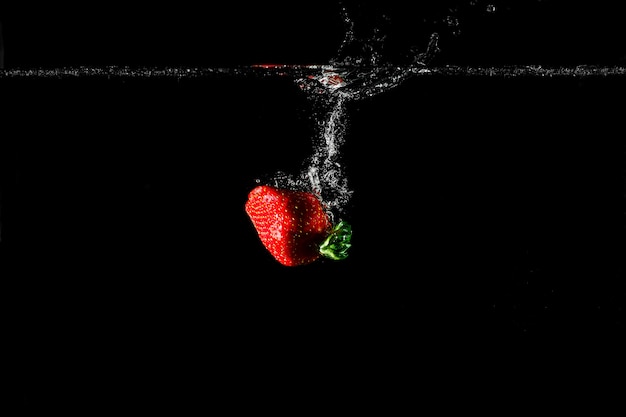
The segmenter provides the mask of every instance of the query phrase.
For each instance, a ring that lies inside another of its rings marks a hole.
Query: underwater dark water
[[[279,40],[284,23],[292,33],[327,18],[330,46],[314,35],[293,55],[292,44],[252,41],[248,35],[211,42],[239,50],[191,60],[201,43],[198,24],[170,38],[174,50],[185,34],[193,42],[188,48],[162,55],[131,17],[142,16],[133,10],[107,44],[98,37],[93,49],[77,56],[65,42],[56,56],[9,52],[17,23],[3,20],[6,70],[0,74],[2,129],[1,251],[9,352],[6,363],[7,407],[17,412],[90,414],[90,410],[131,412],[213,410],[225,405],[241,411],[311,404],[354,393],[377,395],[387,388],[403,399],[416,397],[425,403],[473,391],[479,375],[488,378],[480,387],[518,402],[526,380],[549,393],[553,383],[584,391],[589,380],[608,387],[605,370],[619,370],[619,350],[625,329],[626,169],[623,120],[626,79],[614,38],[606,37],[602,54],[584,42],[578,50],[556,32],[588,42],[588,28],[574,30],[576,19],[615,16],[597,9],[577,9],[555,24],[556,2],[542,16],[529,44],[518,37],[505,54],[495,45],[507,37],[484,33],[466,16],[491,17],[458,1],[464,37],[440,32],[440,52],[428,66],[400,67],[392,76],[316,93],[297,81],[319,70],[249,67],[256,62],[329,63],[343,38],[344,23],[337,12],[292,5],[292,12],[307,10],[306,19],[280,20],[258,5],[241,18]],[[320,260],[305,267],[283,268],[263,248],[243,209],[248,192],[259,182],[310,172],[310,155],[331,155],[346,189],[321,181],[354,231],[350,257],[342,261]],[[493,2],[503,20],[489,22],[504,33],[538,10],[539,2],[516,8],[517,3]],[[410,18],[396,9],[386,9],[390,16],[403,16],[404,29],[389,29],[401,47],[416,44],[424,51],[425,41],[443,20],[404,37]],[[149,45],[133,58],[133,47],[115,52],[123,37]],[[372,94],[345,94],[353,86],[374,86],[381,79],[390,83],[368,90]],[[367,31],[368,19],[355,20],[355,37]],[[377,8],[362,6],[360,16],[379,16]],[[363,56],[367,59],[389,59],[388,50]],[[55,35],[74,40],[71,25]],[[475,45],[472,52],[453,54],[464,43]],[[325,129],[333,113],[339,129]],[[603,34],[619,32],[619,26],[606,25]],[[332,106],[341,95],[344,101],[338,114]],[[227,23],[206,30],[224,34]],[[151,19],[147,28],[161,27],[159,19]]]
[[[352,254],[344,261],[321,260],[307,267],[286,268],[278,264],[262,247],[242,207],[256,179],[279,171],[298,172],[311,152],[316,122],[309,117],[310,102],[288,77],[229,77],[210,75],[195,77],[31,77],[1,81],[12,103],[6,119],[12,140],[3,156],[3,257],[9,279],[5,281],[19,356],[16,379],[27,388],[29,406],[44,409],[73,405],[166,403],[213,389],[224,396],[259,385],[268,373],[316,374],[316,369],[338,362],[356,367],[359,355],[391,355],[400,367],[426,366],[420,355],[454,354],[460,344],[495,348],[506,339],[520,342],[592,339],[601,345],[624,332],[624,147],[620,132],[622,109],[614,103],[625,91],[624,76],[542,76],[429,75],[414,77],[395,89],[346,106],[347,131],[341,160],[353,194],[344,211],[354,230]]]

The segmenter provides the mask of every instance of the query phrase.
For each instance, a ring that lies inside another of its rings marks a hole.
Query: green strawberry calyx
[[[348,257],[347,251],[351,246],[351,242],[352,230],[350,225],[346,221],[341,221],[333,226],[329,234],[320,246],[319,251],[321,255],[334,260],[342,260]]]

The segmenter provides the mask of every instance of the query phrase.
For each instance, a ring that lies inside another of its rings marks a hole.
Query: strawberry
[[[262,243],[278,262],[286,266],[295,266],[309,264],[323,256],[336,260],[346,259],[352,233],[350,225],[342,221],[333,227],[321,201],[315,194],[309,192],[285,189],[265,185],[261,185],[254,188],[249,194],[245,206],[245,210],[252,222]]]

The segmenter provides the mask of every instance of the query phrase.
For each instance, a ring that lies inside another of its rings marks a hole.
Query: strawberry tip
[[[319,251],[322,256],[335,260],[341,260],[346,259],[348,255],[347,251],[351,247],[351,243],[352,230],[350,224],[344,221],[339,221],[331,230],[329,234],[319,247]]]

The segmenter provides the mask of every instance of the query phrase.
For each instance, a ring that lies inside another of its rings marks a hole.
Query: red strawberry
[[[325,210],[319,198],[314,194],[307,192],[283,189],[264,185],[255,187],[249,194],[248,199],[245,205],[245,210],[252,222],[262,243],[280,264],[288,266],[295,266],[308,264],[315,261],[322,255],[336,260],[345,259],[350,246],[351,228],[348,224],[342,221],[333,227]]]

